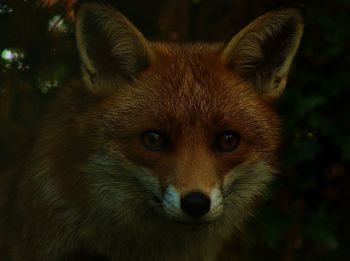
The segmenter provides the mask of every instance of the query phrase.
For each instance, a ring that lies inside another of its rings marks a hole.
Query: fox
[[[82,79],[76,79],[59,88],[50,102],[35,137],[31,151],[24,163],[15,170],[0,174],[0,259],[6,261],[61,261],[69,260],[198,261],[233,260],[232,246],[227,244],[244,226],[245,221],[254,213],[262,196],[278,171],[278,155],[281,145],[281,124],[274,105],[282,94],[303,33],[304,15],[300,7],[287,7],[271,11],[260,16],[243,28],[226,43],[181,43],[149,41],[125,16],[105,2],[93,0],[79,2],[75,9],[75,29],[77,48],[81,63]]]

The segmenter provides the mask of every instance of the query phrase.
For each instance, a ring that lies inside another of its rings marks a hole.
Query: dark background
[[[350,0],[323,1],[231,0],[146,0],[110,1],[123,13],[151,40],[186,41],[227,41],[243,26],[260,14],[273,9],[297,3],[304,4],[306,12],[306,23],[304,36],[284,95],[277,107],[283,120],[284,138],[284,150],[281,163],[281,173],[278,180],[271,188],[262,207],[258,210],[254,219],[248,222],[242,255],[254,260],[350,260],[347,247],[350,247],[350,179],[349,175],[350,157],[350,66]],[[35,131],[38,117],[44,113],[47,99],[52,89],[58,88],[70,79],[79,75],[79,62],[75,45],[73,26],[73,12],[74,0],[20,0],[0,1],[0,170],[27,148]]]

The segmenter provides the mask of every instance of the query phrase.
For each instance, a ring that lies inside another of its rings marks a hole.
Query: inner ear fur
[[[83,77],[86,84],[89,89],[97,92],[116,87],[123,82],[129,82],[134,80],[140,72],[146,69],[150,62],[152,55],[152,51],[147,41],[131,22],[111,6],[103,2],[86,1],[77,6],[75,12],[76,20],[75,24],[77,44],[82,64]]]
[[[303,11],[299,8],[288,8],[274,11],[264,14],[256,19],[234,36],[224,50],[222,56],[229,69],[235,72],[244,80],[249,81],[258,93],[261,95],[274,98],[279,96],[284,90],[291,65],[300,43],[304,25]]]

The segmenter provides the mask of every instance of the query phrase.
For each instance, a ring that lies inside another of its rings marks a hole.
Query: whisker
[[[262,184],[263,186],[268,184],[268,181],[264,181],[266,182],[236,182],[232,183],[228,190],[226,190],[223,194],[223,196],[224,198],[228,196],[233,192],[231,191],[239,191],[241,189],[242,191],[242,188],[239,189],[239,187],[246,186],[251,186],[253,185],[261,187]]]

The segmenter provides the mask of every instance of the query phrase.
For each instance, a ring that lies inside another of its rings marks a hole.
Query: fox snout
[[[173,185],[169,185],[166,190],[164,194],[162,202],[162,206],[164,211],[168,217],[177,221],[187,223],[204,223],[212,221],[219,217],[222,213],[223,208],[222,203],[222,196],[221,192],[217,187],[213,188],[210,194],[202,191],[198,190],[189,191],[185,193],[180,193],[178,189]]]
[[[197,219],[201,217],[207,213],[210,210],[211,200],[208,196],[201,192],[192,192],[181,198],[180,203],[181,208],[183,212],[187,214],[190,217]]]

